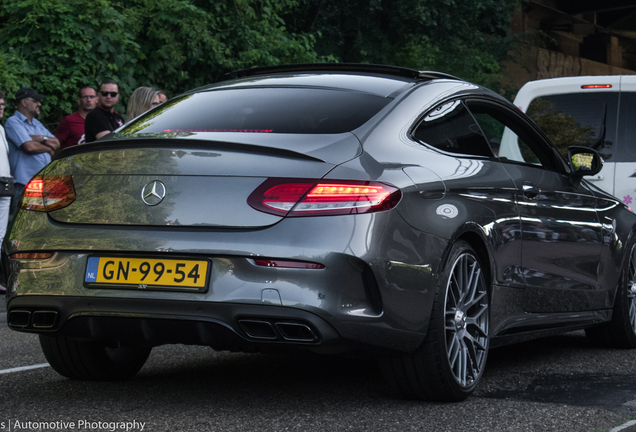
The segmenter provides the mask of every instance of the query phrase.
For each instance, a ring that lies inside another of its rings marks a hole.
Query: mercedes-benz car
[[[636,347],[635,216],[623,203],[584,180],[600,171],[603,160],[593,148],[571,147],[565,159],[531,120],[497,93],[448,75],[387,66],[316,64],[262,68],[238,72],[230,79],[185,93],[145,113],[99,141],[64,150],[26,185],[15,219],[3,245],[3,264],[9,277],[6,299],[9,328],[38,335],[47,361],[64,377],[87,380],[114,380],[132,377],[141,369],[153,347],[163,344],[193,344],[246,352],[297,349],[336,354],[352,352],[378,356],[389,387],[405,398],[455,402],[470,396],[482,377],[490,348],[545,335],[583,329],[594,344],[632,348]],[[514,135],[515,148],[499,155],[496,147],[503,134]]]

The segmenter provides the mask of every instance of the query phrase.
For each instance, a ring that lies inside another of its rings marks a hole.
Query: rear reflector
[[[52,257],[54,253],[45,253],[39,252],[41,253],[15,253],[11,255],[10,256],[11,259],[47,259]]]
[[[270,178],[261,184],[248,198],[248,204],[257,210],[272,214],[293,217],[306,216],[357,214],[389,210],[397,205],[401,197],[401,193],[397,188],[384,183],[364,181],[292,179],[276,178]]]
[[[65,175],[57,176],[41,176],[35,177],[27,183],[20,199],[19,208],[26,210],[42,212],[48,212],[66,207],[72,203],[76,198],[76,194],[71,176]]]
[[[596,84],[592,85],[582,85],[581,88],[584,89],[595,89],[612,88],[612,85],[610,84]]]
[[[273,267],[289,268],[308,269],[323,269],[326,267],[321,264],[309,262],[293,261],[276,260],[264,259],[254,259],[255,263],[260,266]]]

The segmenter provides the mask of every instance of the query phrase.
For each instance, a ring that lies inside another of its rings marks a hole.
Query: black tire
[[[598,346],[617,348],[624,348],[631,349],[636,348],[636,242],[632,242],[621,272],[621,276],[617,290],[611,321],[601,326],[586,329],[586,336],[592,343]]]
[[[390,357],[381,359],[381,366],[387,383],[392,391],[403,398],[445,402],[455,402],[464,400],[471,395],[482,377],[486,362],[489,344],[489,300],[488,285],[484,276],[479,258],[467,242],[460,241],[455,244],[449,256],[446,267],[440,278],[440,282],[434,302],[427,335],[422,345],[414,353]]]
[[[144,365],[152,349],[145,347],[122,346],[115,348],[111,348],[102,343],[77,341],[72,339],[60,337],[52,337],[40,335],[40,343],[46,359],[54,370],[65,377],[77,380],[104,381],[111,381],[127,379],[135,375]]]

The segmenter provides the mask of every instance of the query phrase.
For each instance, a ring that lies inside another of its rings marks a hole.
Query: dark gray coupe
[[[405,398],[456,402],[469,396],[482,377],[490,347],[583,328],[592,342],[615,347],[636,348],[635,215],[620,201],[588,184],[584,176],[598,174],[603,162],[595,149],[572,146],[565,158],[520,110],[488,89],[443,74],[382,66],[317,64],[255,69],[238,73],[234,79],[187,92],[146,113],[98,142],[65,150],[27,184],[15,219],[3,246],[3,263],[9,278],[6,298],[9,328],[39,334],[44,354],[56,372],[73,379],[111,380],[131,377],[141,369],[153,346],[170,343],[205,345],[218,350],[260,351],[296,348],[325,353],[362,352],[378,356],[390,387]],[[517,143],[498,152],[497,144],[504,137]]]

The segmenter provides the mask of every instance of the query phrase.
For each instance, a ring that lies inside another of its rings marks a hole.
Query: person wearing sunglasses
[[[108,134],[124,124],[124,119],[114,109],[119,99],[118,85],[114,80],[108,79],[100,85],[98,93],[98,104],[96,108],[87,114],[85,121],[85,139],[86,143],[92,142]]]
[[[61,149],[85,143],[84,130],[85,119],[88,113],[92,111],[97,106],[97,92],[92,86],[85,86],[79,89],[79,93],[77,101],[79,110],[63,118],[55,132],[55,136],[59,139]]]
[[[14,199],[11,204],[11,214],[15,214],[19,198],[24,187],[35,174],[51,162],[51,158],[59,147],[59,140],[36,118],[40,113],[41,101],[46,97],[38,93],[32,88],[26,87],[18,90],[15,95],[17,108],[14,114],[7,119],[5,126],[9,147],[9,155],[11,170],[14,177]]]

